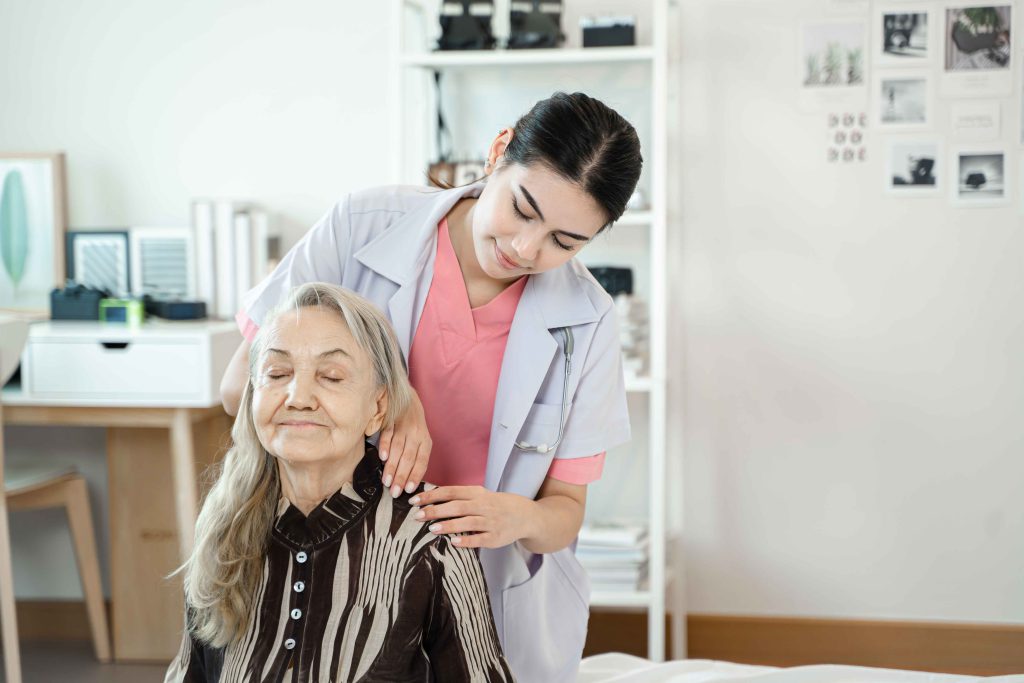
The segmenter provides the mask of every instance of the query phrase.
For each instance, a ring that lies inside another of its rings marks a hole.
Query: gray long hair
[[[250,348],[248,381],[243,391],[240,408],[232,429],[233,444],[219,465],[211,470],[214,483],[205,499],[197,520],[194,551],[182,568],[185,574],[185,594],[191,629],[196,636],[216,647],[222,647],[242,636],[247,629],[253,600],[263,573],[267,540],[276,515],[281,492],[277,463],[259,441],[253,418],[254,383],[265,344],[266,332],[283,312],[312,308],[337,312],[343,319],[356,342],[370,357],[378,387],[385,390],[388,401],[382,429],[389,427],[405,412],[411,399],[411,391],[398,342],[388,321],[372,303],[339,286],[323,283],[309,283],[296,288],[284,302],[268,313]]]

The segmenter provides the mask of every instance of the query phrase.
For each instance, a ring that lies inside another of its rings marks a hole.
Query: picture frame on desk
[[[51,289],[64,285],[65,267],[63,250],[66,227],[66,208],[64,154],[60,152],[36,152],[16,153],[0,152],[0,310],[10,310],[34,317],[46,318],[49,314],[49,300]]]
[[[127,229],[120,230],[74,230],[66,232],[65,251],[65,263],[67,278],[81,284],[105,290],[117,297],[127,297],[131,291],[129,245],[129,233]]]

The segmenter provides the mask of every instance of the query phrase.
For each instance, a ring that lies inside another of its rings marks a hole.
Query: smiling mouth
[[[509,270],[522,269],[525,267],[507,257],[500,249],[495,241],[494,246],[496,257],[500,265]]]
[[[278,426],[287,427],[303,428],[314,427],[320,427],[324,426],[317,423],[307,422],[283,422]]]

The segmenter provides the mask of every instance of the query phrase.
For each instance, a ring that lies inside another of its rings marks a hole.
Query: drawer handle
[[[106,349],[111,350],[123,350],[129,347],[130,342],[100,342],[102,346]]]

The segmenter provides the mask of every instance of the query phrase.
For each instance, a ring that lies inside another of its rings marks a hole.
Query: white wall
[[[1022,218],[1013,208],[953,209],[945,195],[932,199],[895,199],[882,194],[885,134],[869,130],[869,162],[858,166],[825,163],[825,117],[797,111],[797,29],[801,20],[825,17],[831,4],[817,0],[686,0],[683,20],[682,165],[683,224],[675,235],[677,331],[683,336],[673,391],[677,418],[674,444],[684,446],[690,611],[709,613],[1024,622],[1024,457],[1024,313],[1019,294],[1024,287]],[[1001,102],[1009,169],[1017,171],[1020,86]],[[937,100],[935,133],[948,139],[949,100]]]

